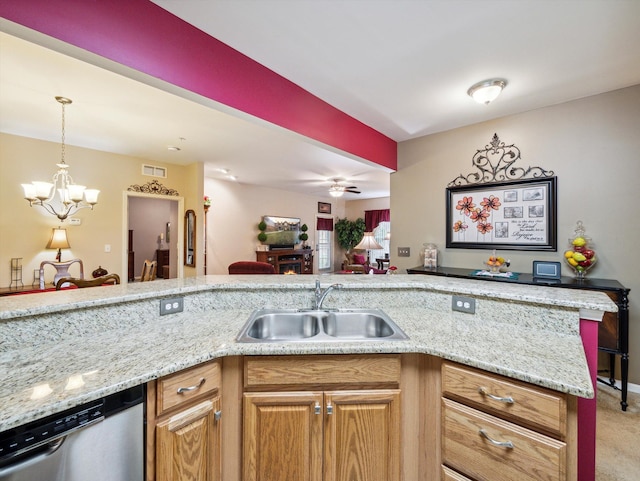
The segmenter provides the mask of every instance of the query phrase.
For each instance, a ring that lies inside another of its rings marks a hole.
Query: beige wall
[[[372,199],[352,200],[346,202],[345,215],[348,219],[354,220],[360,217],[364,219],[365,211],[370,210],[375,210],[390,209],[390,197],[383,197],[381,198]]]
[[[126,280],[126,273],[122,273],[122,265],[126,250],[126,233],[123,227],[123,215],[124,193],[131,184],[144,184],[155,178],[141,175],[142,163],[167,167],[168,179],[158,179],[161,184],[178,191],[185,200],[185,205],[195,205],[199,202],[202,182],[198,178],[198,168],[163,164],[125,156],[66,145],[66,161],[70,166],[69,171],[76,182],[101,190],[99,201],[93,212],[88,209],[81,210],[75,217],[81,219],[81,225],[73,226],[65,222],[71,249],[63,250],[63,260],[82,258],[87,276],[100,265],[112,273],[117,273]],[[47,180],[51,178],[60,159],[60,144],[4,134],[0,134],[0,203],[3,207],[0,211],[0,287],[10,286],[10,258],[22,257],[24,285],[31,285],[33,278],[33,270],[38,268],[41,260],[55,260],[55,251],[45,249],[52,229],[60,224],[54,216],[47,214],[39,207],[30,207],[24,199],[20,184],[36,180]],[[52,267],[46,274],[47,282],[52,282],[54,271]],[[105,244],[111,245],[111,253],[105,253]]]
[[[393,225],[392,252],[400,245],[411,246],[412,256],[394,261],[403,269],[422,264],[419,253],[423,243],[432,242],[438,245],[443,266],[479,269],[489,253],[481,249],[445,249],[445,188],[457,175],[473,172],[471,160],[476,150],[485,148],[495,132],[505,144],[515,144],[522,152],[521,166],[538,166],[554,171],[558,179],[558,252],[502,251],[504,255],[512,260],[512,271],[531,272],[533,259],[559,261],[578,220],[583,220],[600,260],[589,273],[591,277],[617,280],[630,289],[630,381],[640,385],[640,282],[637,240],[640,236],[640,224],[636,219],[635,207],[640,200],[637,184],[640,177],[640,85],[633,87],[403,142],[399,146],[399,169],[391,177],[391,208]],[[563,275],[570,275],[570,270],[563,265]]]

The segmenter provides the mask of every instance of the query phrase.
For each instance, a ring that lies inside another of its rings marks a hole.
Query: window
[[[375,250],[370,251],[370,261],[374,267],[375,265],[374,263],[376,258],[383,258],[390,254],[390,232],[391,230],[389,221],[381,221],[378,225],[373,232],[375,240],[383,247],[383,249]]]
[[[316,243],[317,251],[318,266],[318,270],[327,270],[331,268],[331,263],[332,255],[331,251],[332,239],[332,231],[324,230],[316,230],[317,239]]]

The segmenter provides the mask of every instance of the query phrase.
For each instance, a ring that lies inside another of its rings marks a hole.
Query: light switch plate
[[[398,247],[398,257],[410,257],[410,247]]]

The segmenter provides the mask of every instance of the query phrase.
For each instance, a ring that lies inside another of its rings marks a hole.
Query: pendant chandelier
[[[65,106],[72,103],[70,99],[56,95],[55,99],[62,105],[62,129],[61,152],[61,162],[57,164],[58,170],[53,176],[53,183],[36,181],[29,184],[22,184],[24,191],[24,196],[31,206],[36,205],[42,207],[49,213],[57,217],[61,221],[75,214],[79,209],[92,208],[97,202],[99,190],[89,189],[82,185],[75,184],[68,171],[69,165],[65,163]]]

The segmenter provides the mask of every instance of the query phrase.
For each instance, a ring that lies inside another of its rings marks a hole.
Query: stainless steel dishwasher
[[[0,433],[0,481],[144,481],[144,390],[141,385],[19,427]]]

